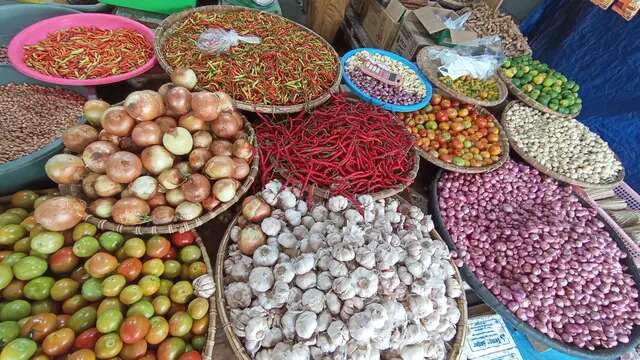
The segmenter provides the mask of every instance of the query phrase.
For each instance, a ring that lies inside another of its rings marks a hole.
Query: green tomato
[[[118,296],[121,291],[125,286],[127,282],[125,277],[120,274],[115,274],[109,276],[102,281],[102,295],[109,297],[114,297]]]
[[[180,263],[178,261],[174,260],[168,260],[164,262],[164,272],[162,275],[163,277],[171,279],[178,277],[180,275],[182,267]]]
[[[109,309],[104,312],[98,316],[96,324],[98,331],[104,334],[117,331],[122,323],[124,319],[123,314],[119,310],[113,309]]]
[[[31,280],[26,284],[23,291],[26,298],[37,301],[44,300],[48,298],[50,294],[50,291],[56,281],[51,277],[46,276],[42,276]]]
[[[9,285],[13,279],[13,272],[11,268],[8,264],[2,263],[0,265],[0,290],[3,289]]]
[[[143,293],[141,287],[138,285],[132,284],[134,285],[129,285],[124,288],[120,293],[119,298],[122,303],[126,305],[130,305],[135,303],[143,298]]]
[[[76,294],[80,286],[78,282],[72,279],[68,278],[63,278],[58,280],[57,280],[51,289],[50,294],[51,298],[56,301],[62,301],[66,300]]]
[[[23,221],[26,217],[30,216],[29,215],[29,212],[26,210],[22,208],[11,208],[5,211],[5,213],[8,213],[15,214],[21,217]]]
[[[60,249],[64,244],[64,236],[58,232],[45,231],[36,235],[32,238],[30,243],[31,249],[43,254],[51,254]]]
[[[25,253],[30,251],[31,249],[31,240],[29,237],[25,237],[13,243],[13,250],[19,252],[23,252]]]
[[[3,259],[2,263],[12,267],[21,259],[28,255],[24,252],[13,252],[13,253],[9,255]]]
[[[157,292],[156,295],[160,295],[169,296],[170,290],[173,286],[173,282],[169,280],[165,279],[161,279],[160,287]]]
[[[8,224],[0,228],[0,245],[10,245],[14,244],[14,243],[27,235],[26,229],[22,225],[16,224]]]
[[[6,303],[0,310],[0,321],[17,321],[28,316],[31,312],[31,304],[25,300],[19,299]]]
[[[83,283],[81,291],[82,295],[87,301],[91,302],[101,300],[103,296],[102,291],[102,279],[90,278]]]
[[[187,310],[188,314],[194,319],[197,320],[201,319],[208,313],[209,307],[209,302],[206,298],[197,297],[188,304]]]
[[[31,315],[34,315],[44,313],[55,313],[55,314],[59,313],[59,308],[60,308],[58,303],[49,298],[47,299],[33,302],[31,309]]]
[[[46,261],[38,256],[26,256],[17,261],[13,268],[14,276],[20,280],[30,280],[40,276],[46,272],[48,266]]]
[[[155,297],[152,302],[154,311],[154,313],[159,315],[163,315],[167,314],[171,307],[171,301],[168,297],[164,295],[160,295],[160,296]]]
[[[0,323],[0,348],[18,337],[20,333],[20,327],[16,321],[5,321]]]
[[[111,231],[106,231],[99,237],[99,241],[103,248],[111,252],[114,252],[122,246],[124,242],[124,237],[119,233]]]
[[[150,296],[155,294],[159,290],[160,286],[160,282],[161,282],[159,277],[154,275],[145,275],[139,280],[138,284],[142,290],[144,296]]]
[[[129,257],[136,258],[140,258],[144,256],[146,252],[146,246],[144,240],[137,238],[129,238],[124,244],[124,250],[125,254]]]
[[[0,360],[28,360],[34,355],[37,350],[37,343],[31,339],[23,338],[17,338],[12,341],[5,346],[0,354]]]
[[[141,315],[149,319],[155,314],[154,305],[147,300],[143,299],[130,306],[126,314],[127,317],[134,315]]]
[[[75,242],[76,241],[86,236],[93,236],[95,235],[97,231],[97,227],[94,225],[89,223],[83,222],[78,224],[74,227],[72,234],[72,238]]]
[[[23,220],[21,216],[17,214],[9,212],[5,212],[1,214],[0,215],[0,226],[4,227],[5,225],[12,224],[20,224]]]
[[[96,309],[91,306],[85,306],[74,313],[71,317],[68,322],[67,327],[71,328],[77,334],[94,326],[96,322],[97,314]]]
[[[180,304],[184,304],[188,302],[192,298],[193,294],[193,287],[189,281],[179,281],[171,287],[170,293],[170,297],[173,302]]]
[[[76,256],[81,257],[91,257],[100,250],[101,246],[97,239],[91,236],[86,236],[81,238],[72,245],[73,252]]]
[[[205,341],[205,336],[201,335],[197,336],[194,336],[191,341],[191,344],[194,349],[198,351],[202,351],[203,347],[204,349]]]
[[[159,358],[171,360],[175,360],[185,351],[186,345],[185,341],[178,337],[170,337],[163,341],[158,348],[157,354]]]

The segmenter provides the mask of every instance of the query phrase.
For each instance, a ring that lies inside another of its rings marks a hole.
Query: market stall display
[[[153,67],[155,60],[151,47],[153,36],[152,30],[135,21],[116,15],[91,13],[93,14],[76,14],[60,16],[40,21],[26,28],[12,38],[8,48],[8,54],[11,64],[21,73],[39,80],[57,84],[86,86],[112,83],[129,79],[145,72]]]
[[[510,15],[503,14],[497,9],[493,9],[480,0],[471,7],[471,15],[464,24],[468,29],[473,31],[480,37],[486,37],[496,35],[500,36],[502,48],[506,56],[513,57],[528,54],[532,52],[528,44],[527,39],[520,31],[518,26]]]
[[[3,306],[0,310],[0,335],[3,346],[0,359],[26,360],[39,353],[52,358],[68,355],[70,359],[105,359],[110,358],[135,359],[147,354],[156,354],[161,359],[175,358],[189,351],[188,359],[201,360],[200,352],[210,356],[213,346],[216,312],[214,304],[209,302],[214,290],[210,264],[200,240],[192,232],[173,234],[170,238],[157,235],[144,239],[111,231],[101,232],[92,224],[80,223],[64,232],[49,230],[37,222],[42,219],[47,223],[55,214],[38,211],[49,203],[63,198],[48,194],[40,196],[33,191],[22,191],[2,200],[0,236],[0,284]]]
[[[625,172],[621,163],[605,141],[578,121],[539,111],[528,106],[517,100],[508,104],[504,110],[501,121],[513,149],[530,164],[542,172],[564,182],[588,188],[599,187],[610,188],[623,181]]]
[[[177,13],[166,18],[157,29],[154,46],[161,66],[170,74],[178,68],[189,68],[196,72],[199,89],[227,92],[234,100],[239,109],[272,113],[291,113],[314,107],[326,101],[332,92],[337,92],[340,83],[341,75],[337,53],[325,40],[305,27],[279,16],[255,10],[231,6],[205,6]],[[234,31],[239,35],[251,37],[251,42],[239,41],[220,52],[209,52],[208,46],[218,46],[221,42],[214,33],[206,33],[219,30]]]
[[[289,183],[300,185],[303,189],[322,197],[327,198],[332,195],[344,195],[352,199],[356,195],[370,194],[377,199],[391,196],[403,190],[412,183],[417,174],[419,166],[419,157],[413,150],[413,141],[402,125],[391,113],[366,103],[339,95],[331,98],[328,102],[309,113],[301,113],[285,122],[278,122],[260,115],[263,121],[256,128],[261,165],[262,184],[272,177],[282,177]]]
[[[357,96],[366,101],[390,111],[401,112],[415,111],[426,105],[431,97],[431,86],[414,64],[395,54],[384,50],[369,48],[361,48],[349,51],[342,57],[341,64],[343,68],[345,83]]]
[[[596,209],[587,206],[572,190],[527,165],[510,161],[494,172],[474,175],[454,173],[439,173],[433,181],[431,204],[435,225],[451,249],[457,252],[457,263],[462,266],[462,275],[479,296],[508,321],[525,333],[544,344],[566,353],[588,359],[600,359],[616,357],[632,348],[640,336],[637,282],[640,276],[622,241],[612,229],[596,215]]]
[[[251,125],[234,107],[230,97],[222,92],[213,93],[206,91],[192,93],[186,88],[170,83],[165,85],[157,92],[150,90],[137,91],[129,94],[121,105],[111,106],[103,101],[92,101],[85,105],[85,115],[92,124],[98,120],[102,129],[85,126],[74,127],[65,134],[65,146],[68,153],[54,156],[45,165],[48,177],[61,186],[65,193],[75,194],[88,200],[91,214],[85,220],[104,229],[141,234],[170,233],[192,229],[210,220],[234,204],[252,184],[258,169],[258,158],[255,148],[256,141]]]
[[[562,74],[552,69],[547,65],[532,58],[529,54],[511,58],[502,64],[502,69],[497,73],[506,83],[511,93],[526,104],[538,110],[563,117],[575,117],[579,114],[582,107],[582,101],[578,94],[579,85]]]
[[[509,157],[509,142],[499,122],[484,108],[470,104],[465,104],[442,95],[437,90],[428,105],[419,111],[398,115],[415,139],[415,146],[420,156],[440,167],[453,171],[471,173],[491,171],[501,166]]]
[[[417,208],[393,198],[377,201],[367,195],[358,197],[361,213],[345,197],[337,196],[308,208],[306,201],[297,195],[297,190],[282,186],[280,182],[272,181],[249,201],[262,203],[260,212],[249,204],[243,207],[242,214],[231,223],[219,250],[216,267],[217,299],[223,325],[236,356],[245,359],[323,358],[375,358],[389,356],[420,359],[424,358],[457,359],[463,346],[466,318],[466,304],[461,282],[444,243],[433,235],[433,223]]]

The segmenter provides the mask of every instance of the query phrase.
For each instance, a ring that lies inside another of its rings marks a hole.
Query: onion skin
[[[48,177],[57,184],[74,184],[81,181],[86,171],[83,161],[80,157],[68,154],[56,154],[45,163],[45,171]]]
[[[110,142],[117,146],[119,145],[120,137],[109,133],[104,129],[99,132],[98,139],[100,141],[105,141]]]
[[[83,115],[90,124],[94,126],[101,126],[101,120],[104,113],[110,106],[110,104],[102,100],[96,99],[85,101],[83,108]]]
[[[217,207],[220,203],[220,202],[213,194],[202,201],[202,205],[205,210],[210,211],[211,211]]]
[[[46,229],[52,231],[64,231],[72,228],[80,222],[86,215],[86,204],[82,201],[74,197],[66,196],[58,196],[45,201],[36,208],[34,214],[35,220]]]
[[[194,147],[199,148],[208,148],[211,144],[213,140],[213,138],[211,134],[207,131],[198,131],[193,134]]]
[[[252,144],[250,144],[248,140],[244,139],[238,139],[233,143],[232,148],[232,154],[236,157],[244,160],[248,162],[253,158],[255,150]]]
[[[119,151],[112,155],[108,160],[106,173],[108,177],[114,181],[122,184],[126,184],[130,183],[140,176],[142,172],[142,163],[139,157],[131,152],[123,151]]]
[[[178,124],[176,120],[172,117],[168,116],[161,116],[154,120],[156,124],[160,126],[162,132],[165,133],[178,126]]]
[[[146,201],[133,197],[128,197],[117,201],[113,206],[112,215],[114,222],[125,225],[138,225],[149,221],[148,217],[151,211],[149,206]]]
[[[233,172],[232,177],[233,178],[237,180],[242,180],[246,178],[249,174],[250,172],[250,167],[248,163],[241,159],[235,158],[233,158],[234,164],[234,168]]]
[[[70,128],[64,132],[63,137],[63,141],[65,148],[76,154],[82,153],[87,146],[98,139],[98,131],[93,127],[89,125],[84,124],[80,124]]]
[[[234,139],[237,134],[242,128],[242,126],[239,126],[235,118],[231,112],[222,112],[216,119],[211,122],[211,129],[215,135],[221,138],[226,139]]]
[[[159,174],[158,181],[163,188],[167,190],[172,190],[178,188],[184,182],[184,178],[178,169],[171,168],[166,170]]]
[[[107,198],[101,198],[94,201],[89,205],[89,212],[95,216],[100,218],[107,219],[111,218],[113,204],[116,204],[117,199],[109,197]]]
[[[262,245],[266,244],[266,237],[258,224],[248,224],[240,231],[240,237],[238,241],[238,247],[241,253],[248,256],[252,256],[256,249]]]
[[[141,154],[141,159],[143,167],[152,175],[158,175],[163,171],[169,169],[173,166],[174,160],[174,156],[161,145],[154,145],[144,149]]]
[[[134,153],[138,153],[142,151],[143,149],[144,148],[136,144],[133,140],[131,136],[126,136],[128,137],[121,137],[119,140],[119,146],[121,150],[130,152]]]
[[[97,195],[101,197],[111,197],[116,195],[120,193],[125,189],[123,185],[112,180],[106,175],[100,175],[96,180],[94,184],[94,188]]]
[[[213,180],[231,177],[234,171],[235,165],[230,156],[219,155],[215,156],[208,160],[203,169],[203,173]]]
[[[208,179],[204,176],[200,174],[192,174],[181,186],[182,191],[186,200],[190,202],[198,203],[206,199],[211,193],[211,185]]]
[[[100,174],[104,174],[106,172],[107,162],[110,156],[119,150],[118,146],[110,142],[104,141],[97,141],[88,145],[85,149],[82,155],[83,162],[87,168],[93,172]]]
[[[177,86],[172,88],[167,91],[166,95],[163,96],[164,98],[167,110],[173,112],[171,113],[182,115],[188,113],[191,109],[191,92],[187,89],[181,86]]]
[[[172,81],[175,85],[183,87],[189,90],[191,90],[196,86],[197,82],[197,77],[194,71],[189,68],[179,67],[172,72],[170,77]]]
[[[252,195],[245,198],[242,203],[242,214],[250,221],[254,223],[259,223],[264,219],[270,216],[271,212],[271,207],[265,202],[260,198]]]
[[[135,144],[141,147],[148,147],[148,146],[161,144],[163,131],[159,125],[155,122],[140,122],[133,128],[131,136],[132,139]]]
[[[211,142],[210,149],[214,155],[220,155],[231,156],[232,154],[232,143],[226,140],[224,140],[216,139]]]
[[[164,225],[172,223],[175,221],[175,211],[172,207],[163,205],[155,208],[151,211],[151,222],[156,225]]]
[[[226,179],[221,179],[215,182],[212,188],[212,191],[216,198],[222,202],[227,202],[231,200],[235,197],[237,189],[236,184],[233,179],[228,179],[224,178]]]
[[[152,197],[147,200],[147,202],[152,209],[158,206],[166,205],[167,203],[166,199],[165,194],[161,193],[162,192],[157,191]]]
[[[198,117],[207,122],[215,120],[219,114],[219,100],[217,96],[213,93],[206,91],[200,91],[202,92],[193,93],[192,96],[191,106],[193,114]]]
[[[135,124],[135,119],[131,117],[124,107],[120,106],[115,106],[110,108],[105,111],[101,120],[101,125],[104,130],[111,134],[119,136],[128,136],[133,128]]]
[[[135,91],[129,94],[124,101],[124,107],[129,115],[133,118],[139,121],[149,121],[164,114],[165,112],[165,106],[161,95],[157,92],[150,90],[143,90],[141,91]]]
[[[175,155],[185,155],[189,153],[193,147],[193,139],[190,133],[187,129],[180,127],[176,127],[163,135],[162,141],[165,148],[170,152]]]
[[[192,113],[188,113],[180,117],[178,122],[178,126],[182,127],[188,130],[189,132],[194,133],[199,131],[206,130],[208,126],[206,122]]]
[[[94,173],[89,173],[89,174],[85,176],[82,180],[82,186],[84,195],[91,200],[96,199],[99,197],[95,190],[95,183],[100,174]]]
[[[195,148],[189,155],[189,164],[191,168],[197,171],[201,169],[213,155],[208,149],[204,148]]]

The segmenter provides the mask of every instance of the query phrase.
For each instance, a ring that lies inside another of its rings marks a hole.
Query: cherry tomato
[[[117,270],[118,273],[123,275],[130,282],[134,281],[139,275],[141,273],[143,264],[139,259],[135,258],[129,258],[121,263],[118,267]]]
[[[120,293],[119,296],[119,301],[126,305],[131,305],[138,301],[143,297],[143,293],[141,287],[135,284],[126,286]]]
[[[189,333],[193,324],[193,319],[189,315],[189,314],[183,311],[179,311],[172,315],[169,321],[170,331],[170,335],[178,337],[183,337]]]
[[[68,352],[71,348],[74,342],[75,338],[75,334],[73,330],[69,328],[63,328],[49,334],[42,343],[42,349],[45,354],[52,357],[59,356]]]
[[[169,260],[173,260],[177,258],[178,254],[178,253],[175,247],[172,246],[167,253],[163,257],[159,258],[164,261]]]
[[[173,285],[173,281],[166,279],[161,279],[160,287],[157,293],[156,292],[156,296],[159,295],[169,296],[170,290]]]
[[[81,285],[76,281],[72,279],[68,278],[63,278],[56,281],[52,287],[50,291],[50,295],[53,300],[58,301],[62,301],[66,300],[76,294]]]
[[[62,311],[66,314],[74,314],[74,313],[88,304],[87,300],[80,294],[77,294],[64,301],[62,307]]]
[[[100,235],[99,240],[101,247],[110,252],[114,252],[122,246],[124,242],[124,237],[119,233],[111,231],[106,231]]]
[[[191,333],[194,335],[205,335],[208,328],[209,322],[209,316],[207,315],[202,318],[194,321],[191,329]]]
[[[180,263],[178,261],[174,260],[166,260],[164,263],[164,272],[162,276],[166,278],[172,279],[178,277],[180,274],[182,267]]]
[[[442,96],[438,94],[433,94],[432,99],[431,97],[430,104],[433,105],[438,105],[440,104],[442,100]]]
[[[193,294],[193,287],[189,281],[179,281],[171,287],[170,293],[170,297],[173,302],[180,304],[184,304],[188,302],[192,298]]]
[[[158,277],[162,275],[164,271],[164,264],[162,260],[158,258],[153,258],[155,259],[151,259],[144,262],[142,268],[142,273],[146,275],[153,275],[158,276]]]
[[[75,242],[76,241],[85,236],[93,236],[95,235],[97,231],[97,227],[94,225],[89,223],[83,222],[81,222],[74,227],[72,233],[72,238]]]
[[[127,257],[136,258],[140,258],[144,256],[146,252],[146,246],[144,240],[137,238],[129,238],[124,244],[124,251]]]
[[[11,301],[19,299],[24,296],[23,290],[25,285],[26,285],[26,281],[15,279],[10,283],[2,290],[1,295],[2,299],[7,301]]]
[[[161,295],[155,297],[152,302],[154,310],[155,313],[159,315],[165,315],[169,310],[171,306],[171,301],[167,296]]]
[[[102,282],[102,286],[101,290],[103,295],[109,297],[114,297],[118,296],[121,291],[125,286],[127,282],[127,280],[124,275],[120,274],[114,274],[105,278]]]
[[[92,277],[100,279],[104,277],[108,274],[115,270],[118,266],[118,262],[116,258],[112,255],[108,253],[104,252],[98,252],[86,261],[85,265],[85,269]]]
[[[146,255],[153,258],[160,258],[166,255],[170,251],[171,245],[170,241],[164,237],[159,235],[155,235],[147,240],[146,249]]]
[[[4,347],[0,353],[0,360],[28,360],[36,353],[38,346],[36,342],[30,339],[22,338],[18,338],[13,340],[6,345]]]
[[[145,299],[142,299],[130,306],[127,310],[126,316],[128,317],[134,315],[141,315],[149,319],[154,315],[154,308],[151,302]]]
[[[171,337],[163,341],[158,348],[157,353],[158,360],[177,360],[180,355],[184,352],[186,347],[186,343],[180,338],[175,337]]]
[[[150,328],[145,338],[148,343],[154,345],[160,344],[169,334],[169,324],[165,318],[161,316],[154,316],[149,320]]]
[[[123,347],[123,343],[117,333],[109,333],[101,336],[96,343],[95,347],[95,351],[97,358],[102,359],[109,359],[114,357],[118,355]]]
[[[118,298],[106,298],[101,301],[101,302],[97,309],[97,315],[99,316],[106,311],[110,309],[114,309],[123,312],[125,309],[124,305],[120,302]]]
[[[87,329],[80,333],[76,338],[74,344],[74,349],[93,349],[98,339],[100,338],[101,334],[95,326],[91,328]]]
[[[121,338],[124,343],[128,344],[132,344],[144,339],[149,331],[150,327],[150,323],[148,319],[141,315],[133,315],[126,318],[120,327],[119,333]]]
[[[146,354],[138,360],[157,360],[157,357],[155,351],[151,350],[148,350]]]
[[[56,329],[60,329],[65,327],[69,327],[67,325],[71,317],[70,315],[66,314],[58,314],[56,317]]]
[[[185,231],[187,232],[178,232],[171,235],[171,240],[172,242],[175,246],[180,248],[189,245],[193,244],[195,239],[193,232],[189,231]]]
[[[122,351],[118,355],[124,360],[135,360],[140,358],[146,354],[148,345],[144,339],[132,344],[124,344]]]
[[[75,333],[79,333],[85,330],[95,326],[96,321],[97,317],[97,313],[95,308],[91,306],[86,306],[74,313],[69,321],[68,325]]]
[[[51,313],[42,313],[33,316],[28,319],[22,326],[20,332],[20,336],[24,337],[28,337],[38,342],[40,342],[57,328],[57,318],[55,314]]]
[[[197,351],[190,351],[182,354],[178,359],[179,360],[200,360],[202,359],[200,353]]]
[[[114,309],[110,309],[105,311],[97,317],[96,327],[98,331],[104,334],[117,331],[120,327],[123,322],[124,315],[118,310]]]

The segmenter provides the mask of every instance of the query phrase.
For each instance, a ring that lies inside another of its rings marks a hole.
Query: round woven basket
[[[499,77],[503,80],[509,90],[510,93],[523,102],[529,106],[535,109],[543,112],[548,113],[561,117],[574,118],[579,115],[580,111],[572,114],[563,114],[554,110],[553,110],[531,98],[525,93],[520,89],[514,85],[508,77],[506,77],[500,68],[497,72]]]
[[[330,98],[331,94],[338,93],[342,75],[340,64],[340,59],[334,48],[319,35],[311,30],[299,24],[285,18],[282,19],[287,22],[291,23],[311,33],[320,39],[333,52],[337,66],[337,72],[335,80],[331,87],[323,94],[316,98],[303,103],[292,105],[270,105],[234,100],[235,106],[240,109],[248,111],[257,112],[278,114],[279,113],[293,113],[309,110],[325,102]],[[190,9],[170,15],[161,22],[155,31],[154,42],[154,51],[157,59],[160,65],[169,75],[173,72],[173,68],[169,64],[166,59],[162,50],[163,45],[166,39],[171,36],[179,24],[193,13],[198,12],[222,12],[242,10],[259,12],[271,16],[279,16],[273,14],[258,10],[235,6],[227,5],[209,5]],[[200,87],[196,86],[197,91],[203,89]]]
[[[545,166],[533,157],[524,149],[522,149],[514,138],[511,132],[512,127],[507,118],[507,113],[514,105],[518,104],[522,105],[523,103],[519,101],[512,101],[507,104],[502,114],[501,119],[502,125],[511,147],[519,156],[529,164],[541,172],[553,178],[568,184],[575,185],[585,188],[612,188],[624,181],[625,173],[624,167],[615,179],[607,183],[590,183],[568,177],[564,175],[560,174]],[[565,121],[578,121],[574,119],[568,119]],[[619,158],[614,154],[619,162]]]
[[[227,249],[229,245],[231,229],[235,226],[240,215],[239,213],[229,225],[225,233],[218,250],[215,271],[216,295],[216,300],[223,329],[227,337],[229,343],[237,359],[246,360],[251,360],[252,358],[247,352],[242,342],[234,332],[230,322],[226,301],[224,297],[224,261],[227,256]],[[463,349],[466,336],[468,319],[467,304],[465,293],[463,291],[461,296],[457,300],[458,308],[461,314],[460,320],[456,327],[457,331],[456,335],[451,342],[447,359],[450,360],[455,360],[459,359]],[[454,264],[455,276],[463,289],[463,284],[461,276],[456,266]],[[430,235],[435,239],[443,240],[434,229]],[[406,201],[405,200],[398,198],[402,201]]]
[[[462,167],[454,165],[455,164],[445,162],[430,154],[429,152],[425,151],[416,145],[414,147],[420,156],[426,160],[441,168],[451,171],[463,173],[480,173],[492,171],[502,166],[509,158],[509,140],[503,128],[499,122],[489,111],[482,107],[476,105],[475,108],[478,113],[489,117],[493,120],[495,124],[500,130],[500,145],[502,149],[501,155],[498,161],[489,165],[478,167]],[[439,93],[438,91],[434,91],[434,93]]]
[[[93,215],[87,214],[84,221],[93,224],[101,229],[114,231],[124,233],[132,233],[137,235],[150,234],[169,234],[177,232],[184,232],[196,228],[213,219],[217,216],[225,211],[238,201],[249,189],[253,183],[257,175],[259,166],[259,156],[257,150],[252,160],[249,174],[237,191],[235,196],[228,202],[222,203],[211,211],[204,214],[193,220],[165,225],[124,225],[115,223],[107,219],[100,218]],[[65,195],[72,195],[86,200],[81,184],[74,184],[72,185],[59,185],[60,192]],[[245,129],[249,135],[249,139],[253,146],[257,146],[255,131],[245,117]]]
[[[217,313],[215,296],[208,297],[209,303],[209,322],[205,345],[201,352],[203,359],[212,359],[215,341]],[[201,278],[194,280],[193,285],[195,292],[201,294],[207,292],[208,288],[212,286],[211,281],[213,281],[215,274],[205,246],[203,241],[197,232],[192,230],[196,237],[195,241],[201,250],[202,256],[207,269],[207,276],[210,278],[203,282]]]
[[[419,68],[432,83],[445,94],[451,97],[466,103],[487,107],[494,107],[499,105],[504,102],[509,93],[507,88],[503,81],[497,76],[492,77],[496,82],[499,92],[497,100],[491,101],[480,100],[475,98],[469,97],[454,90],[446,85],[439,79],[440,73],[438,69],[439,64],[430,59],[427,52],[431,49],[445,49],[445,47],[439,46],[428,46],[421,49],[418,53],[416,60],[416,62]]]

